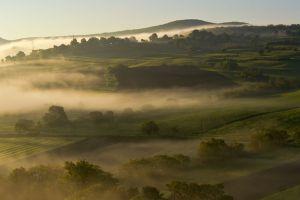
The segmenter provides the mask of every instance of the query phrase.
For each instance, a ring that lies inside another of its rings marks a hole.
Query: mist
[[[85,84],[88,85],[96,83],[101,83],[102,80],[93,75],[85,75],[77,73],[38,73],[21,77],[8,78],[0,80],[0,100],[0,114],[9,113],[28,112],[28,111],[44,109],[50,105],[63,105],[70,109],[80,109],[93,110],[98,109],[105,110],[109,109],[118,111],[127,108],[132,108],[139,109],[148,105],[159,108],[169,106],[188,106],[206,104],[216,101],[214,98],[213,94],[196,93],[191,90],[183,89],[139,91],[105,92],[70,89],[69,84],[81,86]],[[48,89],[41,86],[46,85],[54,83],[61,88]]]

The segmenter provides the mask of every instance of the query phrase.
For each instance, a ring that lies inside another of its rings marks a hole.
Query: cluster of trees
[[[245,47],[257,49],[262,48],[267,42],[278,41],[273,36],[285,34],[291,37],[295,37],[299,36],[299,25],[293,25],[291,26],[282,26],[254,27],[250,26],[230,28],[221,28],[214,30],[194,30],[188,36],[176,35],[171,37],[167,35],[160,37],[155,33],[150,36],[148,40],[142,40],[140,43],[135,37],[121,39],[116,37],[102,38],[93,37],[88,39],[83,38],[80,42],[76,39],[72,40],[69,45],[65,45],[55,46],[52,48],[44,50],[35,50],[28,56],[26,58],[30,59],[56,57],[57,56],[79,56],[102,57],[107,57],[116,56],[120,57],[125,56],[142,56],[159,54],[164,53],[194,53],[206,51],[217,50],[233,47]],[[23,60],[25,56],[24,52],[20,52],[15,56],[6,58],[7,61]],[[266,39],[267,34],[264,35],[265,32],[270,33],[270,39]]]
[[[21,61],[25,59],[26,58],[26,54],[22,51],[20,51],[14,56],[7,56],[5,57],[5,61],[9,62],[16,61]]]
[[[234,27],[218,28],[214,30],[213,31],[213,32],[218,33],[226,33],[236,35],[244,35],[261,36],[265,37],[272,36],[270,37],[277,36],[299,36],[300,25],[298,24],[294,24],[292,25],[278,25],[258,26],[250,26]]]
[[[100,124],[113,122],[115,119],[115,115],[113,111],[108,111],[104,112],[98,111],[94,111],[87,114],[87,115],[73,121],[69,119],[65,111],[64,107],[58,106],[50,106],[47,113],[45,113],[41,120],[36,123],[33,120],[23,119],[18,120],[15,125],[15,130],[20,133],[31,134],[37,134],[43,131],[47,132],[49,130],[62,130],[75,128],[83,125],[87,123],[96,126]]]
[[[229,144],[228,144],[224,141],[225,140],[212,138],[211,140],[201,142],[198,149],[198,155],[201,161],[204,162],[216,162],[225,161],[243,156],[245,153],[244,145],[239,143]]]
[[[71,122],[68,118],[67,114],[65,112],[64,108],[60,106],[53,106],[49,107],[48,112],[44,115],[40,121],[36,123],[33,120],[23,119],[18,120],[15,125],[15,130],[20,133],[31,134],[37,134],[41,131],[45,129],[49,129],[64,128],[69,127],[71,126]]]
[[[48,110],[42,117],[39,121],[36,122],[32,120],[24,119],[20,119],[16,122],[15,126],[15,130],[17,133],[31,135],[37,135],[43,132],[46,133],[54,131],[59,132],[63,131],[65,133],[76,130],[83,129],[86,131],[84,132],[90,131],[92,132],[97,130],[103,126],[101,125],[114,124],[121,120],[122,121],[130,120],[135,118],[136,113],[133,109],[129,108],[123,110],[123,112],[116,114],[112,111],[108,111],[104,112],[100,111],[94,111],[87,113],[82,114],[78,119],[70,120],[65,111],[64,107],[58,106],[51,106]],[[147,136],[160,136],[160,128],[157,122],[153,121],[146,121],[140,125],[140,133]],[[173,127],[171,130],[172,134],[177,134],[179,131],[177,127]]]
[[[129,175],[133,178],[137,178],[138,180],[141,176],[152,177],[172,177],[178,172],[182,172],[186,171],[190,169],[199,167],[199,163],[202,166],[218,164],[231,161],[242,157],[248,154],[245,149],[243,144],[238,143],[228,144],[222,139],[217,139],[213,138],[206,141],[201,142],[198,148],[198,158],[192,158],[182,154],[172,156],[168,155],[158,155],[151,157],[131,160],[123,165],[121,169],[122,175],[126,177]],[[138,177],[132,177],[134,173]]]
[[[97,200],[101,199],[106,200],[199,200],[203,199],[210,200],[232,200],[233,198],[225,194],[224,189],[222,185],[199,185],[195,183],[173,182],[167,185],[167,193],[165,194],[160,191],[155,187],[147,186],[139,188],[126,188],[121,185],[119,180],[110,173],[102,170],[99,166],[90,163],[86,161],[80,161],[76,162],[66,162],[64,167],[36,166],[28,169],[22,168],[18,168],[12,171],[8,177],[1,179],[0,183],[1,199],[6,200],[22,200],[27,199],[34,200],[38,200],[42,199],[47,200]]]
[[[297,132],[293,134],[289,134],[286,130],[282,130],[273,128],[269,129],[265,129],[261,130],[256,134],[252,136],[251,141],[251,146],[253,150],[257,151],[261,151],[268,150],[276,148],[283,147],[293,144],[297,143],[299,141],[298,139],[299,133]]]

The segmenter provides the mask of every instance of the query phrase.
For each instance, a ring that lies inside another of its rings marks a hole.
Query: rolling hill
[[[178,30],[187,29],[195,27],[214,25],[230,25],[231,23],[232,22],[227,23],[223,23],[219,24],[209,22],[201,20],[193,19],[189,19],[185,20],[179,20],[160,25],[145,28],[129,30],[121,31],[106,33],[101,34],[101,35],[108,36],[113,36],[132,35],[146,33],[165,32],[169,31]],[[242,25],[246,23],[244,23],[239,23],[239,25]]]
[[[10,41],[4,39],[0,37],[0,45],[4,44]]]

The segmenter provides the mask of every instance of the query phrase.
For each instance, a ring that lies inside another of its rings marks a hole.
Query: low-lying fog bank
[[[95,109],[106,110],[123,110],[127,108],[139,109],[145,107],[154,107],[156,108],[177,106],[175,107],[209,104],[216,101],[214,95],[194,93],[193,91],[185,90],[159,90],[144,92],[101,92],[85,91],[67,90],[69,89],[61,90],[52,90],[22,89],[17,87],[11,86],[0,85],[1,94],[0,95],[0,113],[10,113],[25,112],[42,109],[50,106],[48,105],[62,105],[70,109],[95,110]]]

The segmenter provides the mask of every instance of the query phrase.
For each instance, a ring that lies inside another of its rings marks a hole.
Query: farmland
[[[0,156],[1,160],[0,165],[6,165],[14,161],[35,155],[47,152],[73,143],[81,140],[81,138],[71,138],[56,137],[58,138],[52,137],[1,137],[0,140]]]

